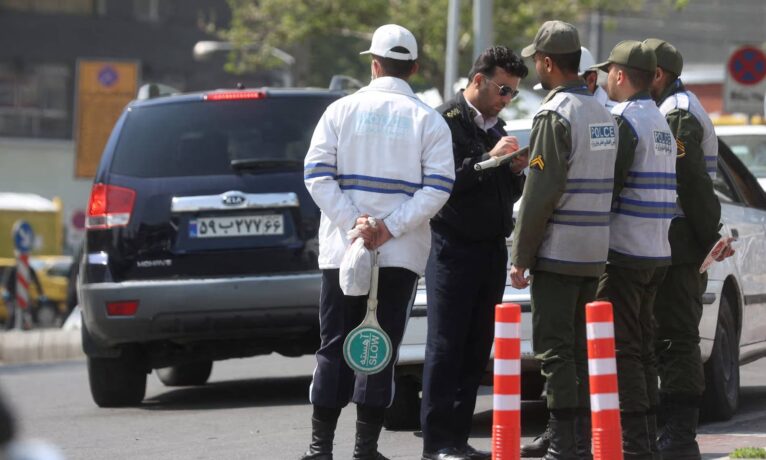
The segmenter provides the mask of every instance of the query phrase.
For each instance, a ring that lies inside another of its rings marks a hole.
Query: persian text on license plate
[[[216,217],[195,219],[190,221],[189,226],[189,236],[193,238],[226,237],[267,235],[284,235],[283,215],[279,214],[270,214],[268,215],[245,216],[231,217]]]

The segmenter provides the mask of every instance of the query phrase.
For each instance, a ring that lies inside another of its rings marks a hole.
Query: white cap
[[[581,76],[586,72],[590,70],[595,71],[598,69],[590,69],[596,64],[590,51],[586,47],[581,47],[581,57],[579,62],[578,73]]]
[[[597,69],[591,69],[596,63],[590,51],[586,47],[581,47],[581,55],[578,68],[578,75],[582,76],[585,73],[590,70],[593,71],[597,71]],[[541,90],[543,86],[539,83],[533,86],[533,90]]]
[[[396,24],[388,24],[380,27],[374,32],[370,48],[359,54],[373,54],[377,56],[399,60],[417,60],[417,43],[413,34],[408,30]],[[404,48],[408,52],[401,52],[391,50],[398,47]]]

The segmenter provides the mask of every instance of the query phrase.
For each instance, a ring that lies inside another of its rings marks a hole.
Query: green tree
[[[278,68],[285,65],[270,54],[270,46],[292,53],[297,59],[294,71],[297,85],[325,86],[333,74],[346,74],[365,82],[369,80],[369,58],[357,55],[368,46],[373,31],[382,24],[397,23],[411,30],[418,39],[420,50],[420,72],[413,82],[415,87],[441,87],[443,80],[448,0],[228,0],[232,11],[232,20],[230,29],[218,31],[221,37],[236,44],[239,48],[230,54],[226,70],[236,73]],[[541,23],[550,19],[576,21],[594,9],[609,12],[641,9],[644,0],[494,0],[495,42],[518,50],[530,41]],[[471,0],[461,0],[460,51],[460,75],[466,73],[471,64],[472,52],[471,27]],[[687,0],[662,0],[669,6],[682,7]]]

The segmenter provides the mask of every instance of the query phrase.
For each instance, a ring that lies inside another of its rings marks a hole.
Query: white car
[[[704,308],[700,328],[702,358],[705,363],[706,390],[702,407],[704,416],[709,419],[722,420],[730,418],[737,409],[739,394],[739,365],[766,356],[766,194],[753,176],[725,144],[719,141],[719,160],[717,177],[713,184],[722,206],[722,234],[737,236],[736,254],[723,262],[714,264],[710,269],[707,290],[703,297]],[[422,279],[399,353],[395,401],[386,413],[386,425],[389,429],[418,427],[419,421],[419,400],[427,327],[427,304],[425,288]],[[531,310],[528,290],[516,290],[507,283],[503,301],[519,303],[522,307],[522,399],[537,399],[541,395],[543,383],[538,364],[534,359],[531,346]],[[510,134],[519,136],[520,140],[528,138],[531,121],[519,120],[506,127]],[[485,382],[491,385],[491,364]],[[510,252],[510,238],[507,247]]]
[[[726,142],[732,151],[753,174],[758,180],[762,187],[766,190],[766,125],[734,125],[732,126],[716,126],[715,131],[719,138]]]

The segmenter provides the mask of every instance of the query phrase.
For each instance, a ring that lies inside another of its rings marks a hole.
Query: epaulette
[[[453,118],[460,115],[460,111],[459,107],[455,107],[445,112],[444,115],[445,118]]]

